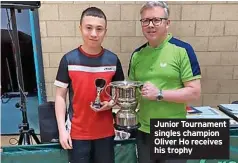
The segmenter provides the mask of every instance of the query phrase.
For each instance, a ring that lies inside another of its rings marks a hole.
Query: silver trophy
[[[97,93],[95,101],[91,103],[91,106],[96,109],[100,109],[101,108],[101,104],[100,95],[106,84],[106,81],[103,79],[100,78],[95,80],[95,85]]]
[[[125,131],[137,129],[141,126],[140,125],[137,120],[135,111],[137,107],[138,103],[138,99],[136,91],[138,90],[139,94],[141,89],[143,85],[143,83],[142,82],[134,81],[114,81],[116,82],[111,82],[105,89],[108,95],[109,95],[107,88],[110,87],[111,89],[111,97],[113,101],[114,99],[115,104],[119,106],[120,108],[118,112],[116,113],[115,128],[119,130],[125,130]]]

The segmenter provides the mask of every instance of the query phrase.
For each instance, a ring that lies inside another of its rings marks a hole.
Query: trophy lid
[[[110,83],[111,86],[116,87],[124,88],[135,87],[139,87],[143,86],[143,83],[139,81],[131,81],[126,80],[122,81],[115,81]]]

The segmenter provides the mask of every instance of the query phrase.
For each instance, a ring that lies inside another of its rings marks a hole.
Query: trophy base
[[[98,110],[99,109],[103,106],[102,105],[94,103],[93,102],[92,107]]]
[[[139,122],[137,125],[131,126],[122,126],[115,124],[114,125],[115,129],[118,130],[122,130],[127,132],[131,132],[136,130],[141,126]]]

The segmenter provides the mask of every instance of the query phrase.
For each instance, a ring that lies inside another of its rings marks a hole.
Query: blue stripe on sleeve
[[[201,75],[201,72],[199,64],[197,58],[193,49],[191,45],[187,43],[173,37],[169,40],[169,43],[173,44],[180,47],[185,48],[189,58],[192,70],[193,76],[200,75]]]

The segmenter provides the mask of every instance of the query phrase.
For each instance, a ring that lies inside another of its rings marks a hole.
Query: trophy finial
[[[105,86],[106,82],[104,79],[98,78],[100,79],[96,79],[95,82],[96,87],[103,88]]]

